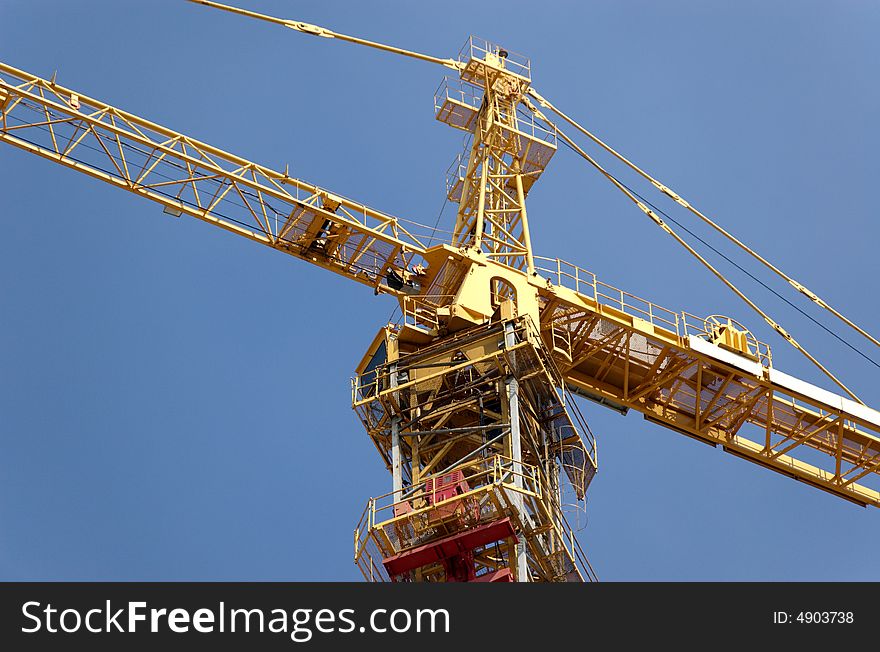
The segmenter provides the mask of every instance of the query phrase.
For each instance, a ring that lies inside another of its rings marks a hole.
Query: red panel
[[[428,496],[429,502],[438,503],[455,497],[469,491],[469,486],[465,479],[461,470],[457,470],[437,478],[428,479],[425,483],[425,491]]]
[[[485,574],[474,579],[473,582],[482,582],[486,583],[499,582],[513,582],[513,577],[509,568],[505,568],[500,570]]]
[[[383,564],[390,575],[395,576],[426,565],[460,555],[483,545],[514,536],[515,534],[509,518],[500,520],[458,533],[395,555],[383,560]]]

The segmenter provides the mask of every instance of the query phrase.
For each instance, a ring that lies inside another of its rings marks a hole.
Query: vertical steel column
[[[401,444],[400,439],[400,426],[401,420],[400,416],[393,416],[391,420],[391,444],[393,487],[394,496],[393,499],[395,503],[399,502],[402,498],[402,487],[403,483],[402,476]],[[395,363],[389,366],[390,381],[390,386],[395,389],[398,385],[398,379],[397,364]],[[399,405],[401,401],[397,400],[395,402]]]
[[[524,488],[520,429],[519,390],[518,380],[511,373],[504,381],[508,404],[508,416],[510,427],[510,454],[513,461],[514,486],[520,490]],[[525,542],[521,540],[516,545],[516,576],[518,581],[522,582],[529,581],[528,565]],[[514,507],[520,516],[520,520],[523,524],[527,522],[524,506],[523,494],[515,491],[512,498]],[[511,347],[516,344],[513,320],[505,323],[505,347]]]
[[[520,209],[523,244],[526,251],[526,267],[527,273],[531,276],[535,271],[533,254],[531,245],[525,198],[525,194],[522,181],[522,175],[519,170],[519,164],[517,164],[517,171],[515,178],[517,193],[517,199]]]

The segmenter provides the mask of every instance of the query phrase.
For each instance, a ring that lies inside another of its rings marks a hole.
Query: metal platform
[[[555,259],[541,261],[541,273],[547,275],[548,289],[543,295],[542,333],[568,383],[579,394],[619,410],[634,409],[644,414],[646,419],[861,505],[880,505],[880,413],[851,400],[792,377],[773,368],[770,347],[756,340],[751,341],[749,354],[737,353],[713,342],[713,323],[684,312],[676,313],[601,282],[591,273]],[[568,351],[560,351],[559,339],[568,340]]]
[[[524,55],[511,51],[485,39],[471,35],[462,47],[458,56],[458,60],[463,66],[461,74],[462,79],[471,83],[480,84],[488,77],[501,71],[508,75],[513,76],[525,83],[531,81],[530,70],[530,59]]]
[[[470,580],[508,568],[512,577],[537,581],[564,581],[592,579],[593,574],[566,520],[562,487],[570,488],[564,503],[581,503],[597,468],[595,439],[577,409],[568,403],[563,381],[537,331],[525,317],[495,324],[475,326],[427,343],[412,339],[403,323],[376,340],[353,381],[353,406],[396,482],[395,490],[369,502],[357,531],[356,561],[368,579]],[[493,539],[491,555],[478,546],[464,562],[438,563],[470,540],[468,533],[509,518],[517,541]],[[415,564],[431,556],[432,563]]]
[[[558,139],[555,128],[540,124],[531,114],[517,112],[516,116],[510,116],[510,124],[497,123],[496,128],[500,131],[501,139],[505,142],[516,142],[515,157],[521,161],[522,173],[530,175],[532,179],[528,186],[542,173],[557,150]],[[462,131],[473,132],[479,111],[483,101],[483,89],[460,79],[444,77],[434,95],[435,116],[437,120]]]
[[[499,572],[510,571],[514,545],[521,539],[528,547],[534,578],[549,581],[582,581],[594,579],[594,575],[574,532],[559,509],[548,511],[541,509],[551,491],[535,467],[524,465],[519,473],[513,460],[497,456],[459,466],[473,487],[468,492],[441,500],[434,500],[428,487],[433,476],[406,491],[403,498],[395,501],[394,491],[369,500],[355,531],[355,561],[365,578],[372,581],[446,581],[449,567],[443,561],[462,555],[472,556],[475,563],[470,581],[494,575],[497,582]],[[517,507],[521,499],[527,502],[532,513],[525,517]]]

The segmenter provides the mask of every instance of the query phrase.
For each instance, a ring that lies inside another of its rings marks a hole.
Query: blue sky
[[[153,204],[9,147],[1,147],[0,169],[0,578],[8,580],[359,580],[352,558],[352,529],[368,497],[387,492],[390,480],[350,407],[348,377],[395,304],[362,287],[196,221],[171,219]],[[454,56],[470,32],[530,55],[535,87],[869,330],[880,331],[876,293],[878,232],[874,188],[878,174],[880,88],[876,85],[880,8],[874,2],[508,2],[504,11],[472,3],[247,1],[245,7],[443,56]],[[280,169],[391,213],[432,225],[443,202],[444,171],[461,147],[461,134],[433,120],[431,99],[444,71],[426,64],[305,36],[175,0],[145,2],[0,0],[0,60],[48,78],[57,68],[59,83],[263,164]],[[584,403],[582,410],[599,440],[600,471],[590,490],[588,526],[580,537],[600,577],[611,580],[880,579],[880,516],[650,424]],[[531,194],[529,212],[536,252],[577,262],[608,282],[675,310],[733,315],[773,345],[776,367],[827,386],[808,364],[589,168],[563,149]],[[772,314],[874,406],[880,404],[877,370],[732,272]]]

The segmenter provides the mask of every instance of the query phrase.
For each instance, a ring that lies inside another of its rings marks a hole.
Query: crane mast
[[[537,126],[531,114],[520,115],[519,105],[530,83],[529,60],[471,36],[459,58],[465,64],[458,80],[446,76],[435,97],[436,117],[450,126],[474,133],[466,166],[459,159],[454,167],[459,177],[453,177],[449,198],[459,203],[452,240],[453,245],[464,248],[473,248],[510,267],[532,273],[534,268],[525,201],[526,195],[556,149],[555,132]]]
[[[454,162],[447,198],[460,202],[451,245],[428,249],[423,292],[402,298],[403,323],[382,329],[358,369],[354,385],[354,406],[392,475],[392,491],[379,499],[371,499],[356,532],[356,561],[369,579],[472,581],[549,581],[595,579],[563,506],[582,504],[598,465],[594,437],[571,401],[567,386],[539,329],[541,314],[524,197],[555,151],[555,132],[538,127],[532,115],[519,116],[519,106],[529,82],[529,60],[473,36],[459,54],[459,80],[445,78],[435,97],[436,119],[473,135],[468,159]]]
[[[556,151],[562,132],[532,105],[527,96],[553,107],[531,87],[530,60],[498,45],[471,36],[456,59],[441,59],[337,33],[314,25],[270,17],[204,0],[201,4],[272,22],[304,33],[351,42],[439,64],[458,73],[443,80],[434,98],[435,119],[470,135],[469,146],[447,173],[447,199],[458,204],[450,242],[428,247],[409,225],[415,224],[234,155],[8,65],[0,63],[0,141],[156,202],[172,216],[188,215],[365,285],[398,300],[401,319],[378,330],[352,378],[352,407],[391,477],[390,492],[369,499],[354,532],[354,560],[366,579],[377,581],[589,581],[597,579],[577,536],[588,489],[598,470],[597,444],[573,397],[581,396],[623,414],[635,409],[647,420],[863,506],[880,506],[880,412],[775,369],[770,348],[733,319],[669,310],[606,283],[578,265],[533,255],[525,200]]]

